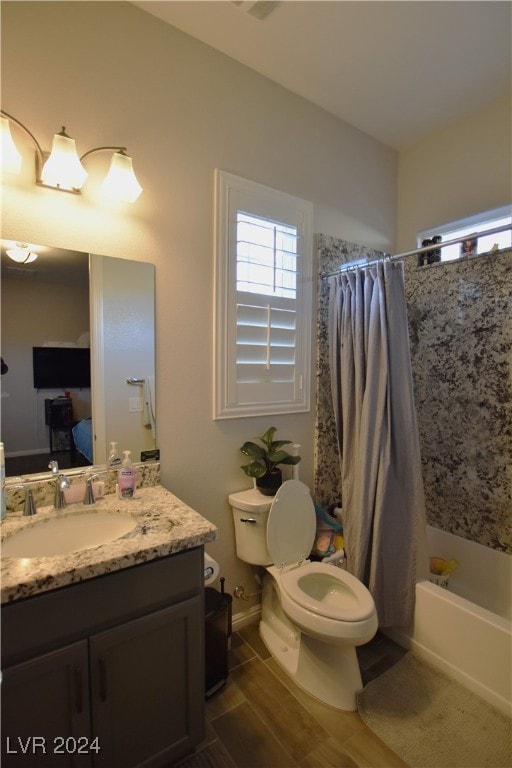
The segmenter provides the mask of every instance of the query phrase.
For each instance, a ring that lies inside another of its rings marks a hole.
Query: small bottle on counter
[[[131,461],[131,451],[123,451],[124,458],[118,473],[118,486],[120,499],[129,499],[134,498],[137,481],[137,473]]]
[[[117,442],[110,442],[110,449],[108,459],[108,468],[119,466],[121,463],[121,459],[118,453],[117,446]]]

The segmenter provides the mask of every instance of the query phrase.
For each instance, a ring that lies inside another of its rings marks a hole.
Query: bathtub
[[[454,558],[460,561],[459,569],[449,578],[448,589],[427,581],[419,581],[416,585],[416,602],[414,624],[409,628],[393,628],[384,630],[390,637],[482,697],[496,708],[510,716],[512,711],[512,627],[510,615],[511,606],[512,564],[511,556],[427,526],[427,534],[430,554],[448,559]]]

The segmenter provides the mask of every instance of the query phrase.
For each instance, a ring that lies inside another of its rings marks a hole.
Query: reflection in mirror
[[[1,440],[4,444],[7,476],[47,471],[49,459],[56,459],[63,468],[107,463],[109,441],[117,441],[119,450],[131,450],[133,460],[140,460],[141,451],[156,448],[154,301],[154,266],[146,263],[31,245],[30,250],[39,256],[34,262],[21,263],[11,260],[5,253],[14,243],[3,240],[1,246],[2,356],[2,407]],[[83,357],[90,345],[90,385],[73,370],[75,357]],[[42,363],[36,365],[38,377],[34,383],[33,347],[42,347]],[[50,362],[50,375],[44,370],[45,360]],[[139,384],[127,384],[129,378],[138,378]]]

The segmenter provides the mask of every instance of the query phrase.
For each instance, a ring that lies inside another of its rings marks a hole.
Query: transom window
[[[442,236],[441,242],[468,237],[466,241],[441,248],[441,261],[452,261],[469,254],[474,255],[486,253],[496,246],[501,249],[512,247],[512,235],[511,230],[504,231],[490,235],[484,235],[480,237],[475,237],[475,233],[504,226],[512,223],[511,207],[508,206],[447,224],[433,229],[426,230],[418,234],[417,246],[421,246],[423,239],[429,239],[436,235]]]

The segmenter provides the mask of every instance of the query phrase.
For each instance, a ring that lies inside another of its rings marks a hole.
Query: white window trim
[[[312,273],[312,221],[313,207],[311,203],[265,186],[217,169],[215,173],[215,265],[213,342],[214,364],[213,419],[222,419],[310,411]],[[233,351],[236,340],[236,244],[232,236],[236,229],[236,211],[241,200],[247,203],[242,207],[250,213],[280,220],[280,213],[293,211],[300,230],[301,271],[297,286],[297,311],[301,327],[298,335],[300,342],[296,349],[297,355],[297,376],[300,381],[294,400],[243,403],[231,402],[228,393],[233,391],[232,381],[236,374],[236,365],[233,361]]]

